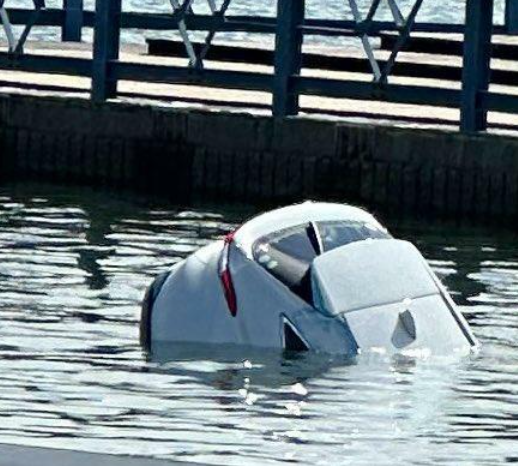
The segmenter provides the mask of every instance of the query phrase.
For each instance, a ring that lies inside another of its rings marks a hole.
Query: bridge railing
[[[65,0],[61,9],[45,8],[45,0],[34,0],[34,10],[9,7],[9,0],[0,0],[0,12],[3,22],[24,27],[25,31],[8,52],[0,53],[0,69],[15,69],[23,71],[64,74],[92,78],[92,100],[100,102],[117,96],[117,84],[121,80],[176,84],[183,84],[270,92],[273,97],[272,113],[279,117],[298,114],[300,95],[394,102],[409,104],[457,108],[461,111],[460,129],[467,132],[487,130],[487,115],[490,110],[518,114],[518,96],[490,92],[492,34],[518,34],[518,0],[507,0],[505,25],[493,24],[494,0],[466,0],[466,18],[464,24],[441,24],[417,22],[415,17],[424,0],[415,0],[415,5],[407,18],[397,8],[397,0],[388,0],[395,21],[375,21],[374,17],[381,0],[372,0],[372,7],[367,15],[361,17],[355,0],[348,0],[354,15],[354,19],[306,19],[305,0],[278,0],[277,17],[227,16],[225,10],[231,0],[222,0],[218,6],[213,0],[208,0],[213,14],[198,15],[192,11],[192,0],[171,0],[174,9],[171,14],[157,14],[122,11],[122,0],[96,0],[96,11],[84,11],[83,0]],[[412,31],[435,33],[459,33],[464,35],[462,81],[461,90],[420,85],[393,84],[390,79],[400,51],[404,50]],[[301,72],[303,65],[302,43],[308,35],[361,37],[373,76],[372,82],[303,76]],[[274,73],[212,69],[204,66],[203,60],[216,32],[239,32],[275,34]],[[154,65],[119,61],[121,31],[125,28],[162,31],[177,30],[184,40],[189,66]],[[93,59],[58,56],[46,56],[24,53],[23,44],[33,26],[52,26],[61,28],[63,41],[81,41],[83,28],[94,28]],[[369,38],[383,32],[398,33],[389,59],[381,63],[375,59]],[[186,31],[207,31],[205,46],[196,52],[185,35]]]

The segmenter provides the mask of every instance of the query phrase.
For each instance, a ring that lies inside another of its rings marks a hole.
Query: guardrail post
[[[303,33],[301,29],[305,15],[305,0],[278,0],[277,24],[275,52],[275,62],[273,94],[273,112],[274,116],[281,116],[294,115],[298,114],[299,108],[299,96],[294,87],[292,77],[300,74],[302,66],[302,55]]]
[[[62,41],[69,42],[81,42],[82,38],[83,18],[83,9],[84,7],[83,0],[63,0],[63,9],[65,14],[65,18],[62,30]]]
[[[115,97],[117,93],[117,82],[111,74],[110,66],[111,62],[119,58],[121,23],[122,0],[96,0],[96,17],[94,33],[93,59],[92,74],[92,100],[96,102],[101,102],[107,99]]]
[[[518,0],[506,0],[505,13],[505,22],[506,28],[508,33],[514,34],[518,34]]]
[[[490,83],[493,22],[494,0],[467,0],[466,11],[466,30],[464,40],[464,56],[461,113],[461,130],[465,132],[484,131],[487,127],[487,109],[483,104],[483,93],[488,91]]]

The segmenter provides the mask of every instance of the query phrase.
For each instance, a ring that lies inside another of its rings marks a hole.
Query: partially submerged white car
[[[224,239],[204,247],[157,278],[148,290],[144,299],[141,326],[141,342],[148,347],[155,343],[196,343],[242,345],[296,351],[308,350],[351,356],[368,351],[393,353],[423,350],[437,354],[468,353],[478,345],[466,321],[439,280],[419,252],[411,243],[395,239],[368,213],[358,208],[346,205],[307,202],[266,213],[250,220]]]

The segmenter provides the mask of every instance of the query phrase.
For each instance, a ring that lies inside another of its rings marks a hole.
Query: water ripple
[[[115,199],[108,194],[39,187],[0,188],[0,442],[178,459],[229,465],[327,464],[384,465],[406,464],[425,465],[440,464],[491,465],[514,460],[518,435],[518,339],[518,272],[517,235],[489,230],[449,228],[442,225],[395,225],[395,232],[416,242],[454,295],[483,345],[481,353],[467,360],[444,362],[408,358],[348,361],[313,355],[290,357],[263,351],[245,353],[228,348],[201,349],[197,347],[159,348],[151,358],[138,345],[139,303],[150,278],[211,240],[222,236],[252,212],[215,209],[178,209]]]

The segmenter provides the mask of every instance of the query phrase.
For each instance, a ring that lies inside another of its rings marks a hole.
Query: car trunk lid
[[[383,348],[398,351],[405,349],[426,348],[434,352],[448,352],[470,348],[472,343],[462,320],[439,286],[437,279],[418,250],[409,242],[391,239],[361,241],[344,246],[316,258],[312,266],[312,283],[315,305],[323,313],[339,316],[346,322],[361,349]]]

